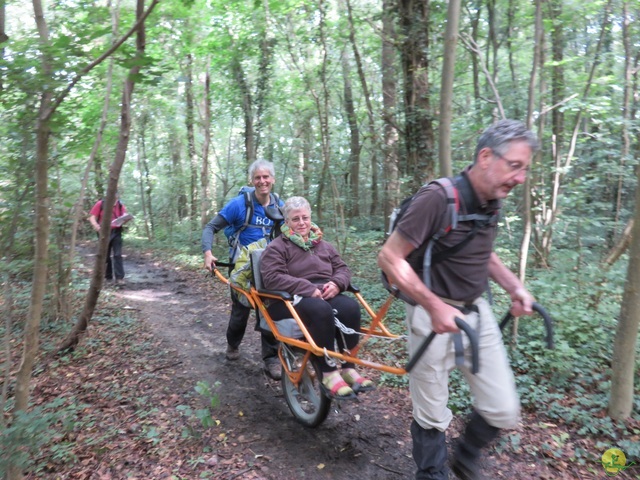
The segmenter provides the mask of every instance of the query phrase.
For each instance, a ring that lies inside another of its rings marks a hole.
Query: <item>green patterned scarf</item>
[[[301,235],[292,231],[290,227],[285,224],[281,226],[281,232],[284,237],[288,239],[301,248],[306,251],[310,250],[322,240],[323,233],[319,227],[315,224],[311,222],[311,226],[309,236],[309,238],[306,242]]]

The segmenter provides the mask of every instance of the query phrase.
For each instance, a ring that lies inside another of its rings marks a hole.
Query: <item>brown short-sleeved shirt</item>
[[[458,301],[470,302],[482,295],[488,285],[488,263],[496,234],[496,224],[488,227],[479,229],[474,238],[465,245],[461,250],[430,267],[431,289],[436,295]],[[417,249],[444,227],[451,224],[450,214],[447,209],[447,196],[444,188],[437,184],[430,184],[422,187],[417,193],[396,227],[400,234]],[[473,222],[460,222],[456,228],[445,235],[433,246],[433,254],[459,244],[473,227]],[[473,196],[476,204],[473,212],[490,215],[500,208],[500,201],[493,201],[480,206],[474,191]],[[469,208],[460,197],[460,214],[466,214]],[[417,267],[418,275],[422,277],[422,266]]]

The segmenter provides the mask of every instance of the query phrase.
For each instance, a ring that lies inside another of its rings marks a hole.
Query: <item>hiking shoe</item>
[[[281,380],[281,372],[282,368],[279,359],[276,357],[271,357],[264,360],[264,370],[267,375],[271,378],[275,380]]]
[[[123,286],[125,285],[125,281],[124,278],[120,278],[122,279],[116,279],[115,281],[115,285],[118,286]]]
[[[455,459],[451,467],[451,469],[456,476],[461,480],[487,480],[485,476],[481,474],[478,468],[475,464],[471,463],[466,463],[457,459]]]
[[[227,346],[226,354],[225,354],[227,359],[233,361],[238,360],[240,357],[239,349],[238,348],[234,348],[230,346]]]

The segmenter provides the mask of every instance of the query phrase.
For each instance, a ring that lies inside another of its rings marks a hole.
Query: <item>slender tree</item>
[[[207,62],[207,67],[205,72],[204,87],[203,112],[203,129],[202,160],[200,177],[201,181],[201,197],[200,222],[202,229],[209,220],[210,197],[209,186],[210,188],[209,159],[209,152],[211,144],[211,124],[212,120],[211,107],[211,80],[209,68],[209,62]]]
[[[144,0],[137,0],[136,7],[136,57],[138,61],[133,64],[124,82],[121,101],[121,116],[120,131],[114,159],[110,167],[107,192],[103,205],[103,215],[101,223],[99,249],[95,262],[93,273],[83,309],[74,327],[59,347],[59,351],[73,350],[79,342],[81,335],[86,331],[95,309],[102,285],[104,274],[104,268],[108,247],[110,232],[111,213],[116,200],[116,194],[120,173],[125,160],[130,137],[131,123],[131,103],[134,87],[141,71],[141,60],[144,56],[145,47],[146,46],[144,20],[158,1],[154,0],[146,12],[144,10]]]
[[[348,209],[347,214],[351,217],[359,216],[359,209],[360,157],[360,151],[361,147],[360,140],[360,132],[355,111],[351,81],[349,75],[349,62],[344,54],[342,59],[343,69],[344,97],[344,105],[347,121],[349,128],[350,143],[349,156],[349,173],[348,177],[349,191],[349,195],[347,203]]]
[[[458,34],[458,27],[460,12],[460,0],[450,0],[448,5],[447,22],[444,43],[444,54],[441,79],[440,106],[439,137],[439,154],[440,176],[452,176],[451,148],[451,132],[453,89],[455,70],[456,47]]]
[[[612,367],[612,379],[608,410],[611,417],[615,419],[624,419],[630,416],[633,408],[634,400],[634,383],[636,363],[636,352],[640,322],[640,240],[640,187],[640,169],[637,169],[638,174],[635,200],[636,204],[631,246],[629,253],[629,261],[627,269],[627,275],[619,318],[614,343]]]
[[[190,215],[192,223],[196,222],[199,203],[198,198],[198,160],[196,152],[195,127],[195,113],[193,79],[193,64],[194,62],[192,53],[187,53],[186,57],[185,74],[185,100],[186,114],[185,119],[186,125],[189,162],[190,179],[189,190]]]
[[[374,216],[378,211],[379,196],[378,185],[378,165],[377,152],[380,147],[380,140],[376,128],[375,115],[368,83],[365,73],[361,55],[356,38],[356,29],[354,23],[352,6],[350,0],[345,0],[347,8],[349,28],[349,37],[352,48],[364,99],[366,107],[368,124],[368,129],[370,140],[372,146],[371,151],[371,204],[369,213]]]
[[[399,176],[398,140],[399,136],[395,115],[397,90],[395,71],[396,51],[395,47],[396,37],[394,25],[393,5],[392,0],[383,0],[382,25],[383,36],[381,58],[383,117],[384,126],[383,133],[383,145],[384,159],[383,163],[385,231],[389,230],[389,220],[393,209],[397,206],[400,193]]]
[[[617,326],[613,352],[611,392],[609,402],[609,415],[615,419],[624,419],[630,416],[633,408],[634,398],[634,382],[636,362],[636,352],[640,322],[640,169],[636,168],[636,175],[637,179],[635,201],[635,214],[625,230],[631,230],[629,242],[630,246],[627,276],[622,302],[619,321]],[[630,20],[627,0],[623,4],[623,42],[625,53],[625,79],[623,109],[623,119],[630,119],[629,97],[632,90],[632,74],[631,67],[633,56],[630,46],[629,32]],[[629,138],[625,123],[623,130],[621,158],[625,158],[629,153]]]
[[[536,223],[538,232],[535,237],[541,241],[536,247],[536,252],[540,257],[542,263],[546,264],[550,253],[553,235],[553,228],[558,215],[560,195],[564,174],[571,166],[574,159],[578,137],[582,127],[584,108],[580,108],[577,112],[573,122],[574,124],[573,131],[567,151],[564,155],[564,160],[557,156],[557,162],[554,166],[550,198],[548,204],[544,209],[544,216]],[[601,56],[607,32],[611,25],[611,18],[612,0],[608,0],[604,10],[593,61],[590,66],[588,77],[584,84],[582,95],[583,104],[587,102],[590,91],[594,84],[597,69],[601,62]]]
[[[542,51],[543,34],[542,9],[541,0],[535,0],[536,9],[535,18],[535,39],[533,47],[534,51],[531,71],[529,81],[526,124],[528,129],[532,129],[534,120],[535,98],[536,86],[538,79],[538,72],[540,67]],[[531,198],[531,177],[527,176],[524,187],[523,232],[519,256],[519,276],[522,282],[525,279],[528,255],[532,229]],[[518,327],[514,321],[514,330]]]

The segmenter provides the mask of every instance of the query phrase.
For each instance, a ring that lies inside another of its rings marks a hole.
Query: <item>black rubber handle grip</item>
[[[554,349],[554,340],[553,321],[551,317],[547,311],[537,302],[532,302],[532,309],[538,313],[543,319],[545,324],[546,331],[546,335],[545,339],[548,349]],[[502,320],[500,324],[500,329],[503,330],[506,325],[515,317],[509,312],[507,312]]]
[[[479,372],[479,356],[478,337],[476,331],[471,328],[467,322],[460,318],[456,317],[455,320],[457,327],[466,334],[469,339],[472,355],[472,373],[475,374]],[[422,343],[414,355],[408,362],[405,367],[406,372],[410,372],[425,352],[430,344],[436,336],[436,332],[431,332],[429,336]]]

